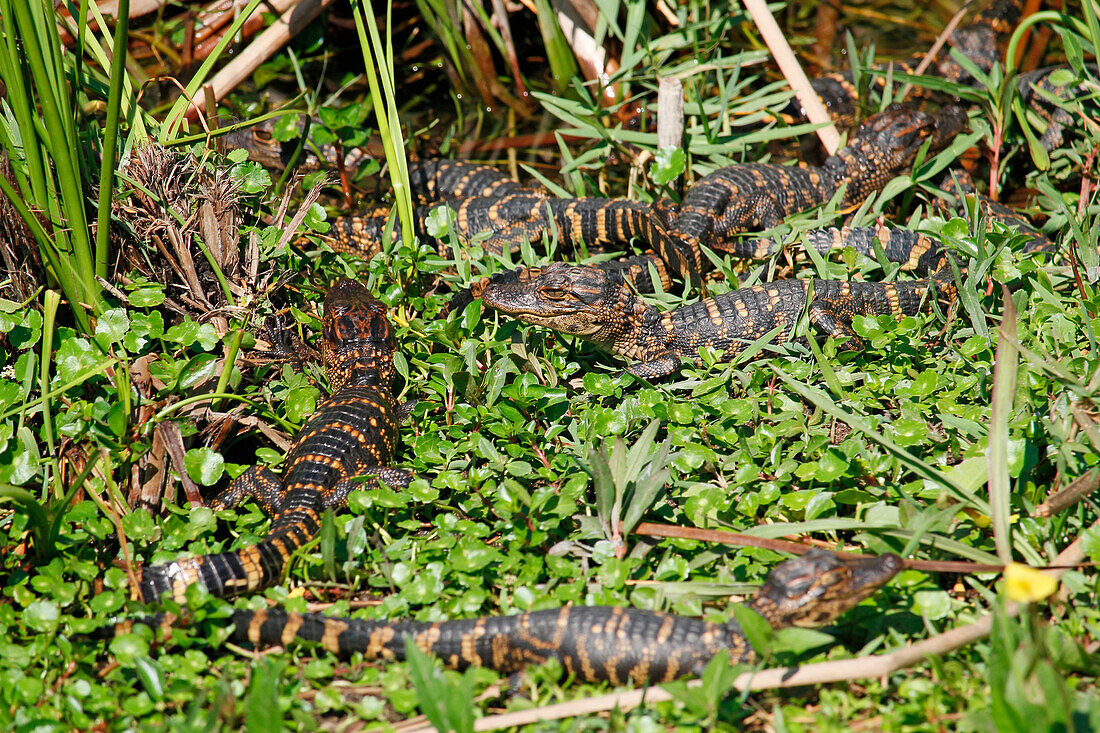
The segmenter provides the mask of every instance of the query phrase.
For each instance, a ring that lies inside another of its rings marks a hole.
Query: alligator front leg
[[[233,480],[228,487],[212,499],[209,504],[210,508],[217,510],[229,509],[238,505],[247,497],[252,497],[267,516],[274,516],[282,509],[284,501],[284,489],[281,479],[268,468],[259,466],[252,466]]]
[[[390,467],[370,467],[363,470],[359,475],[342,480],[322,492],[324,508],[339,509],[347,506],[348,495],[355,490],[377,488],[379,481],[394,489],[407,488],[417,475],[407,470]]]
[[[680,358],[671,351],[664,351],[657,354],[652,358],[628,366],[624,371],[642,379],[653,380],[662,378],[676,371],[681,365]]]

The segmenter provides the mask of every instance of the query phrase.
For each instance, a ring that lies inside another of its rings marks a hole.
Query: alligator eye
[[[566,290],[562,288],[552,287],[546,287],[541,290],[541,294],[545,297],[552,300],[560,300],[566,298]]]

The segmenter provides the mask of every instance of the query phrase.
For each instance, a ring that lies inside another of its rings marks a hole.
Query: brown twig
[[[811,545],[793,541],[759,537],[723,530],[714,530],[649,523],[640,523],[635,530],[635,534],[647,536],[688,539],[738,546],[747,546],[800,555],[811,549]],[[978,573],[1000,572],[1004,566],[997,564],[988,564],[964,561],[938,561],[903,559],[906,568],[931,572]],[[848,557],[863,557],[860,553],[836,551],[836,554]]]
[[[1095,469],[1078,477],[1062,489],[1049,496],[1047,500],[1035,508],[1032,514],[1037,517],[1050,517],[1065,510],[1086,496],[1100,489],[1100,469]]]
[[[335,0],[301,0],[284,12],[279,19],[265,30],[236,57],[222,68],[212,79],[210,84],[213,89],[215,99],[219,101],[223,98],[316,17],[325,8]],[[205,103],[204,99],[196,99],[185,115],[191,121],[203,115]]]
[[[968,5],[964,5],[952,18],[937,38],[918,66],[914,70],[914,75],[921,75],[935,59],[940,50],[949,38],[968,11]],[[912,86],[912,83],[907,83],[902,89],[900,97],[903,99],[906,98]]]

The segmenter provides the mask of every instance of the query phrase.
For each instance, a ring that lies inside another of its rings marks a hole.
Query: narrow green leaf
[[[1008,454],[1009,423],[1016,386],[1018,363],[1018,353],[1013,345],[1018,333],[1015,304],[1007,287],[1002,285],[1003,313],[994,365],[991,410],[987,453],[991,515],[998,556],[1005,565],[1012,561],[1010,516],[1011,506],[1011,480],[1009,475]]]
[[[248,733],[275,733],[284,729],[279,696],[279,679],[284,665],[267,657],[261,657],[252,667],[251,678],[244,704],[244,730]]]

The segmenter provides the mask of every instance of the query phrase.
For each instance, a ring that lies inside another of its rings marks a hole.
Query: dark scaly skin
[[[436,655],[450,667],[485,666],[506,674],[557,658],[566,672],[585,682],[607,681],[617,685],[662,682],[699,673],[719,651],[728,651],[731,663],[750,663],[756,657],[736,620],[721,625],[669,614],[622,607],[567,607],[509,616],[438,622],[376,621],[289,612],[281,608],[257,611],[235,610],[232,642],[262,647],[302,640],[317,643],[342,657],[358,652],[368,659],[405,659],[407,639],[411,638],[422,651]],[[748,605],[777,629],[792,626],[810,627],[825,625],[872,594],[901,570],[902,562],[895,554],[861,558],[842,558],[821,549],[812,549],[803,556],[778,565]],[[105,637],[131,630],[132,621],[102,630]],[[169,625],[163,616],[137,621],[149,625]]]
[[[281,478],[264,467],[251,467],[210,503],[214,509],[230,508],[251,495],[273,519],[271,529],[259,543],[239,550],[178,560],[138,569],[136,595],[148,603],[167,596],[182,602],[188,587],[199,583],[212,595],[227,596],[268,587],[278,581],[292,553],[315,536],[322,511],[345,506],[348,493],[380,479],[392,485],[408,485],[412,475],[387,466],[398,443],[398,427],[405,410],[396,403],[390,389],[394,374],[393,357],[396,347],[384,304],[372,298],[360,283],[342,279],[326,295],[322,325],[322,360],[333,391],[299,433],[285,460]]]
[[[610,282],[606,274],[594,269],[554,263],[531,280],[501,280],[491,283],[482,295],[483,303],[520,320],[591,340],[604,350],[636,361],[625,370],[641,378],[656,379],[674,372],[684,359],[700,363],[698,351],[704,345],[732,357],[753,341],[778,328],[776,343],[791,340],[793,328],[804,311],[812,325],[827,335],[848,338],[855,336],[850,324],[855,315],[910,315],[918,313],[930,288],[944,301],[954,298],[954,284],[946,278],[892,283],[847,282],[823,280],[782,280],[736,290],[664,313],[642,301],[626,287]]]
[[[825,255],[832,251],[850,247],[863,256],[875,258],[876,246],[882,249],[887,261],[901,264],[901,270],[924,276],[935,274],[947,265],[950,256],[939,243],[924,233],[880,225],[868,227],[835,227],[806,231],[802,236],[802,245]],[[947,173],[940,185],[949,198],[935,202],[935,208],[945,216],[959,215],[969,216],[966,198],[974,200],[979,214],[989,222],[996,222],[1009,229],[1014,229],[1030,239],[1024,248],[1025,252],[1054,251],[1054,244],[1018,212],[975,191],[972,181],[964,170],[958,169]],[[740,258],[765,259],[775,255],[780,245],[771,239],[736,239],[717,247],[718,251]]]
[[[493,254],[518,251],[523,244],[540,242],[544,236],[556,236],[559,246],[577,249],[582,243],[597,248],[609,245],[624,245],[636,239],[648,245],[658,257],[633,257],[601,266],[618,279],[642,287],[648,263],[653,262],[663,287],[671,285],[666,262],[676,274],[687,271],[696,257],[685,244],[668,236],[666,227],[668,203],[654,204],[622,199],[552,197],[544,191],[519,184],[493,168],[459,161],[431,159],[410,164],[410,186],[419,205],[413,215],[414,235],[443,253],[446,245],[427,231],[426,218],[443,205],[454,210],[453,232],[464,245],[476,239],[481,247]],[[375,208],[367,213],[333,219],[328,242],[333,249],[367,259],[380,252],[389,211]],[[398,240],[402,232],[396,223],[391,238]]]
[[[426,159],[408,163],[408,169],[411,189],[415,202],[422,204],[445,202],[454,203],[471,197],[499,198],[511,195],[531,195],[544,197],[548,195],[541,187],[524,186],[490,166],[445,159]]]
[[[675,216],[665,212],[663,218],[672,218],[666,237],[663,224],[652,227],[659,233],[651,239],[662,259],[676,275],[689,276],[696,286],[711,264],[702,251],[702,246],[742,256],[766,256],[766,252],[747,249],[735,236],[747,232],[771,228],[781,223],[785,217],[829,202],[842,185],[841,209],[851,209],[909,167],[927,140],[932,151],[942,148],[962,129],[967,117],[957,108],[948,108],[936,116],[896,104],[865,122],[851,137],[849,144],[825,161],[820,168],[751,163],[728,166],[700,179],[692,186]],[[610,273],[613,282],[632,284],[637,292],[649,292],[647,272],[650,260],[644,256],[596,267]],[[475,283],[455,295],[449,310],[460,310],[501,278],[494,276]],[[533,268],[525,273],[506,273],[513,281],[529,281],[537,278],[542,268]],[[669,279],[660,265],[657,270],[662,286],[667,287]]]
[[[937,117],[909,107],[895,105],[866,121],[853,135],[848,145],[829,158],[818,168],[749,163],[720,169],[698,181],[688,192],[670,232],[671,236],[693,243],[692,252],[700,252],[700,246],[720,248],[735,235],[775,227],[790,215],[829,202],[841,186],[846,186],[839,205],[843,211],[857,206],[897,175],[910,167],[918,151],[930,139],[933,151],[942,148],[962,129],[966,119],[960,110],[951,107]]]
[[[1095,64],[1085,64],[1085,75],[1078,76],[1068,65],[1043,68],[1021,75],[1017,81],[1023,105],[1042,119],[1046,126],[1037,142],[1049,153],[1062,145],[1066,128],[1070,128],[1079,123],[1074,115],[1062,107],[1068,102],[1074,101],[1083,105],[1087,102],[1092,103],[1082,115],[1095,119],[1100,113],[1096,88],[1096,79],[1100,72]]]

